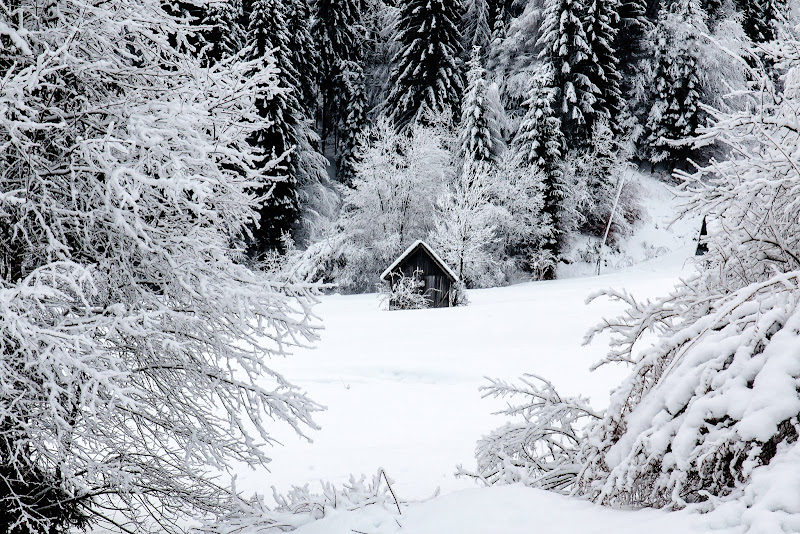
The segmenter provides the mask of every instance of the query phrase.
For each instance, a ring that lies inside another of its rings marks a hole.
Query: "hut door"
[[[425,295],[430,299],[432,307],[438,307],[438,296],[436,289],[436,275],[426,275],[425,278]]]
[[[425,288],[426,294],[431,301],[432,306],[436,308],[443,306],[443,297],[442,276],[430,275],[425,277]]]

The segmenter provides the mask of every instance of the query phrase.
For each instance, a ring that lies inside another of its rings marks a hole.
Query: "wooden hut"
[[[430,302],[430,307],[437,308],[451,306],[454,294],[453,290],[458,278],[449,266],[424,242],[420,240],[414,243],[404,252],[381,274],[381,279],[391,284],[393,288],[400,278],[419,277],[420,281],[424,283],[423,293]]]

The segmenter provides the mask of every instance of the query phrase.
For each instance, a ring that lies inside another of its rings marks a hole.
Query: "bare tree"
[[[232,460],[258,465],[269,461],[261,445],[275,442],[267,429],[271,421],[284,421],[301,433],[315,426],[311,414],[320,407],[265,364],[268,358],[316,337],[311,312],[313,287],[294,283],[278,270],[267,275],[235,261],[242,251],[233,247],[256,217],[253,191],[265,185],[263,155],[251,151],[244,139],[262,125],[252,106],[257,96],[285,90],[276,85],[276,69],[271,62],[245,64],[229,59],[205,69],[186,52],[189,28],[153,0],[120,0],[92,3],[69,0],[23,0],[0,6],[0,72],[0,329],[0,530],[13,533],[56,532],[97,523],[128,532],[179,532],[189,519],[225,511],[233,495],[221,478]]]

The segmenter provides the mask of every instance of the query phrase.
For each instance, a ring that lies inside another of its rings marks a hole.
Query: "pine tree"
[[[487,97],[488,88],[486,78],[486,72],[481,63],[480,48],[476,46],[468,64],[469,68],[467,79],[467,92],[462,107],[460,130],[460,154],[464,162],[465,167],[471,166],[478,162],[490,163],[496,163],[500,155],[502,140],[496,120],[490,107]]]
[[[654,102],[646,124],[647,138],[651,152],[650,160],[653,164],[664,162],[669,170],[682,165],[693,153],[692,147],[686,144],[677,146],[673,142],[694,137],[704,120],[701,106],[702,86],[698,63],[697,31],[704,28],[704,14],[695,0],[688,0],[674,12],[664,12],[655,31],[656,49],[654,81]]]
[[[515,2],[512,0],[486,0],[488,5],[489,17],[489,27],[494,31],[501,27],[506,27],[509,22],[509,19],[512,13]]]
[[[719,17],[724,14],[723,8],[725,4],[724,0],[701,0],[701,6],[707,15],[708,19],[708,25],[710,29],[714,29],[721,18]]]
[[[393,39],[393,28],[395,27],[399,10],[392,1],[382,0],[364,0],[364,9],[362,16],[364,27],[364,68],[367,109],[371,111],[376,111],[383,106],[389,91],[391,64],[391,60],[395,53],[396,45]]]
[[[553,106],[557,103],[557,90],[552,87],[554,73],[546,66],[539,72],[524,104],[526,113],[514,142],[523,166],[534,168],[542,174],[543,216],[542,226],[548,228],[538,248],[543,252],[545,266],[541,271],[541,279],[553,279],[555,275],[555,264],[560,256],[563,234],[560,224],[564,209],[563,202],[567,195],[563,169],[562,157],[565,151],[565,136],[562,131],[559,114]]]
[[[594,106],[594,115],[596,119],[604,118],[613,132],[619,133],[621,128],[618,122],[623,106],[623,102],[620,88],[621,78],[618,68],[618,60],[613,44],[616,38],[619,21],[619,3],[615,0],[590,0],[585,16],[585,26],[588,48],[590,52],[589,64],[587,65],[586,74],[592,85],[598,88],[598,99]]]
[[[243,16],[243,9],[241,0],[221,0],[206,5],[204,15],[201,24],[208,27],[200,32],[198,45],[201,59],[207,64],[213,64],[225,58],[235,55],[243,48],[245,39],[245,30],[242,24]]]
[[[488,51],[492,38],[493,28],[490,24],[490,8],[488,4],[488,0],[466,0],[464,20],[463,45],[464,51],[471,51],[478,46],[484,58]]]
[[[304,113],[306,117],[312,118],[316,116],[319,68],[320,57],[311,34],[311,13],[308,0],[288,0],[287,21],[287,33],[289,37],[288,47],[291,52],[291,62],[297,72],[297,84],[298,99],[304,107]]]
[[[775,24],[780,14],[785,8],[785,0],[735,0],[735,5],[742,15],[742,25],[746,35],[755,43],[760,43],[769,42],[775,39],[776,35],[776,28]]]
[[[427,110],[437,113],[455,115],[459,110],[463,86],[458,59],[462,53],[460,33],[458,29],[461,6],[459,0],[407,0],[402,4],[396,39],[400,46],[394,58],[391,79],[391,91],[387,99],[386,109],[397,129],[403,129],[418,118]]]
[[[596,114],[595,108],[599,95],[599,89],[587,75],[592,59],[592,54],[582,20],[585,10],[579,0],[548,0],[547,2],[538,43],[542,50],[539,56],[552,64],[554,73],[553,82],[558,94],[557,109],[561,116],[562,128],[570,147],[578,148],[585,144],[589,137]]]
[[[527,2],[524,12],[507,25],[500,20],[496,21],[495,30],[489,55],[487,59],[487,69],[503,88],[504,103],[513,115],[521,116],[524,112],[521,108],[530,87],[531,81],[540,63],[539,55],[542,51],[538,41],[542,24],[542,11],[537,2]]]
[[[337,159],[338,166],[337,173],[341,182],[350,185],[355,177],[358,160],[358,150],[367,121],[366,110],[366,101],[364,73],[359,64],[353,63],[343,69],[341,82],[343,89],[344,100],[348,103],[346,114],[342,121],[341,132],[340,152]]]
[[[295,152],[298,141],[296,131],[300,123],[301,109],[293,88],[297,87],[297,74],[292,64],[284,8],[280,0],[254,0],[251,9],[248,40],[254,59],[264,58],[268,54],[274,54],[279,71],[279,85],[290,90],[260,98],[256,103],[260,116],[270,121],[270,126],[251,135],[249,142],[261,150],[267,158],[283,157],[281,165],[263,169],[268,181],[259,193],[266,196],[259,212],[261,218],[259,228],[253,230],[255,241],[251,248],[252,253],[257,254],[281,247],[282,236],[290,232],[297,221],[300,209],[297,193],[297,182],[298,156]]]
[[[319,120],[324,151],[327,143],[331,140],[335,154],[339,152],[341,136],[341,125],[350,113],[349,108],[351,104],[344,83],[363,70],[364,53],[362,33],[361,0],[318,0],[316,6],[317,10],[315,22],[312,30],[320,55],[319,85],[321,92],[321,104]],[[346,74],[343,69],[352,69]]]
[[[646,16],[647,0],[619,0],[619,13],[616,31],[612,46],[616,53],[618,61],[618,71],[621,76],[620,89],[626,101],[631,102],[634,98],[635,80],[641,69],[640,61],[652,53],[645,49],[646,44],[645,40],[651,25]],[[638,116],[638,110],[629,105],[629,109]]]

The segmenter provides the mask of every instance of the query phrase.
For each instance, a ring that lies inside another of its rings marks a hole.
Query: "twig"
[[[398,512],[399,515],[402,515],[401,509],[399,505],[399,502],[393,490],[386,474],[384,470],[382,469],[381,468],[381,473],[386,481],[388,487],[395,501],[395,502]]]

